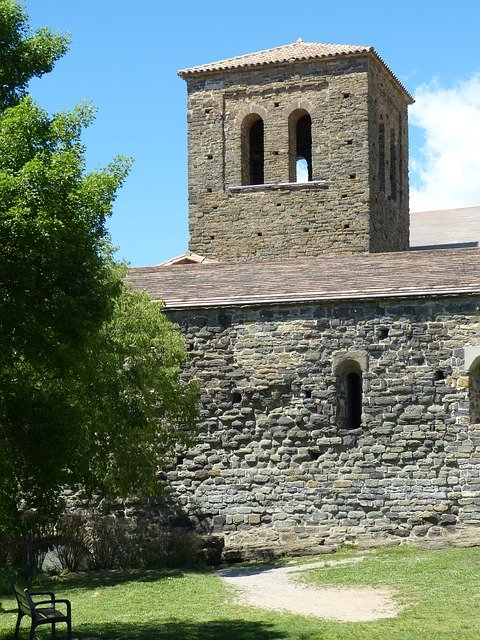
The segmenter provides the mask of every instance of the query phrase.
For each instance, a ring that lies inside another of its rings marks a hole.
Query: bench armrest
[[[53,592],[45,591],[47,592],[35,591],[29,591],[30,596],[49,596],[52,602],[53,601],[55,600],[55,596]]]
[[[54,603],[55,605],[55,607],[58,603],[65,604],[67,609],[67,613],[69,616],[71,609],[71,602],[67,599],[55,599]]]
[[[67,605],[67,606],[71,606],[71,602],[67,599],[56,599],[55,602],[55,604],[59,603],[63,603]]]
[[[49,600],[42,600],[33,602],[34,609],[35,608],[40,605],[44,605],[49,604],[47,605],[57,604],[55,603],[59,601],[53,600],[55,601]]]
[[[55,606],[60,603],[66,605],[67,611],[67,615],[70,616],[71,608],[71,602],[67,599],[55,599],[53,600],[37,601],[33,604],[35,608],[40,605],[51,604],[49,605],[54,604]]]

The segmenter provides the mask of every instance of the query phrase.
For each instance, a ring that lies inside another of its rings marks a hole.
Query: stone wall
[[[468,378],[464,366],[464,345],[480,344],[479,297],[329,304],[169,312],[183,330],[191,357],[186,376],[201,382],[200,435],[198,444],[179,458],[178,465],[165,474],[172,499],[204,531],[225,534],[227,547],[319,550],[321,546],[352,540],[434,536],[451,529],[480,524],[480,425],[469,425]],[[363,372],[363,411],[360,429],[340,429],[337,425],[336,372],[341,361],[355,360]]]
[[[313,61],[246,71],[239,70],[188,80],[189,182],[189,206],[190,250],[204,256],[230,261],[318,255],[322,253],[405,250],[408,246],[408,198],[406,116],[405,95],[383,66],[367,56],[323,61]],[[304,109],[312,117],[312,181],[305,184],[290,183],[289,114],[298,109]],[[242,121],[253,112],[263,119],[265,128],[264,167],[264,185],[242,186]],[[391,190],[383,194],[376,186],[378,168],[378,124],[380,116],[385,118],[389,136],[391,127],[399,127],[395,176],[397,198],[391,197]]]
[[[409,246],[409,192],[408,169],[408,119],[407,106],[394,83],[385,73],[382,67],[377,63],[369,66],[369,131],[370,167],[369,174],[370,214],[370,252],[407,250]],[[380,185],[380,164],[383,160],[384,182]],[[384,128],[383,141],[379,140],[379,127],[382,123]],[[383,153],[378,146],[383,143]]]

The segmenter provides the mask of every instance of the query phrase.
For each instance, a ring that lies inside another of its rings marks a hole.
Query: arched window
[[[241,133],[242,141],[242,184],[247,185],[264,184],[264,123],[261,117],[257,114],[250,114],[243,120]]]
[[[312,122],[311,117],[308,112],[303,109],[297,109],[290,114],[289,119],[289,176],[290,182],[307,182],[313,180],[312,156]]]
[[[480,423],[480,356],[472,364],[469,373],[469,394],[470,416],[470,423],[475,424]]]
[[[361,427],[362,405],[362,373],[359,363],[353,360],[345,360],[338,365],[336,373],[337,377],[336,387],[337,395],[337,424],[339,428],[350,429],[355,429]]]

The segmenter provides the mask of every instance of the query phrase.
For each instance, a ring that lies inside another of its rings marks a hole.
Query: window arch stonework
[[[341,429],[356,429],[360,427],[361,423],[363,399],[363,378],[362,369],[358,361],[346,358],[340,361],[335,368],[336,382],[336,420],[337,426]]]

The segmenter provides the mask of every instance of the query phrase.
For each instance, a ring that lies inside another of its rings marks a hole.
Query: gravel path
[[[228,584],[238,591],[238,602],[260,608],[285,611],[339,621],[371,621],[383,618],[395,617],[398,613],[398,608],[393,599],[391,590],[376,588],[349,588],[325,587],[317,588],[301,585],[294,580],[294,575],[304,570],[340,564],[351,564],[363,561],[363,557],[350,559],[313,562],[308,564],[274,568],[264,565],[222,569],[216,573]]]

